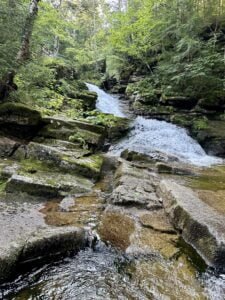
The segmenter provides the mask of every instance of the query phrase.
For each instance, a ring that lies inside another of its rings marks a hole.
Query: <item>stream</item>
[[[47,264],[41,268],[34,269],[30,272],[19,277],[11,284],[6,284],[4,288],[4,295],[1,299],[1,289],[0,293],[0,299],[21,300],[83,300],[100,299],[109,300],[113,299],[126,300],[134,299],[141,300],[154,299],[158,300],[195,299],[225,300],[225,275],[217,276],[210,271],[198,272],[192,267],[185,268],[188,258],[184,255],[175,263],[163,260],[155,261],[153,257],[147,258],[132,258],[121,253],[99,241],[95,249],[85,249],[73,257],[63,259],[55,263]],[[138,116],[133,122],[133,127],[128,136],[111,147],[110,153],[117,156],[125,149],[133,150],[147,154],[156,151],[160,151],[175,156],[181,161],[200,166],[208,166],[223,162],[219,158],[208,156],[198,143],[187,134],[186,130],[166,122],[146,119]],[[109,95],[92,84],[87,84],[89,89],[97,93],[98,97],[97,109],[105,113],[110,113],[120,117],[125,117],[118,97]]]

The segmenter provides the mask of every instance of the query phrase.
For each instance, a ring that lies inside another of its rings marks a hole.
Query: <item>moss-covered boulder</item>
[[[38,138],[42,137],[50,139],[57,139],[74,142],[78,143],[82,146],[85,146],[95,148],[99,148],[104,145],[105,131],[103,127],[88,123],[84,121],[79,121],[63,118],[43,118],[45,125],[38,133]]]
[[[21,104],[9,103],[5,103],[0,105],[0,124],[1,126],[0,131],[5,134],[10,134],[10,135],[22,138],[26,138],[34,136],[42,124],[42,120],[40,112],[37,111]]]

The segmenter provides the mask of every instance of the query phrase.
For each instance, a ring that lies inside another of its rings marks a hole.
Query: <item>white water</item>
[[[96,107],[99,111],[110,114],[112,114],[119,117],[125,117],[125,115],[120,108],[119,104],[119,100],[118,97],[109,95],[102,90],[97,87],[97,86],[87,83],[86,84],[89,90],[97,93],[98,94],[98,98],[97,102]]]
[[[188,135],[186,130],[170,123],[151,119],[146,119],[142,117],[137,117],[134,122],[134,126],[129,135],[111,148],[111,152],[116,155],[119,155],[125,149],[133,150],[141,153],[148,154],[156,151],[160,151],[170,155],[173,155],[182,161],[201,166],[208,166],[214,164],[218,164],[222,163],[222,159],[221,159],[207,155],[200,145]],[[120,107],[119,100],[116,96],[111,96],[96,86],[91,84],[87,84],[90,91],[94,91],[98,94],[97,109],[105,113],[109,113],[121,117],[125,117],[125,116]]]

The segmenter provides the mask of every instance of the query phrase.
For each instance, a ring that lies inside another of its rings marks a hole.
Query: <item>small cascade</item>
[[[170,155],[176,156],[181,161],[200,166],[209,166],[215,164],[221,164],[224,160],[207,155],[200,145],[188,135],[186,130],[177,126],[167,122],[144,118],[139,116],[135,120],[133,125],[134,127],[128,136],[115,145],[112,146],[110,150],[111,154],[116,155],[120,155],[121,152],[126,149],[133,150],[141,153],[148,154],[152,153],[156,151],[160,151]],[[105,113],[114,114],[115,116],[124,117],[126,116],[121,109],[118,97],[110,95],[106,93],[95,85],[87,84],[90,91],[94,91],[98,94],[97,109]]]
[[[170,155],[176,156],[179,160],[201,166],[209,166],[209,165],[222,163],[221,159],[207,155],[200,145],[193,139],[188,135],[186,130],[170,123],[164,121],[160,121],[151,119],[146,119],[142,117],[137,117],[134,123],[134,128],[126,138],[122,140],[117,144],[111,147],[111,153],[118,155],[124,150],[127,149],[135,151],[146,154],[152,153],[156,151],[160,151]]]
[[[125,117],[125,115],[120,108],[119,100],[118,97],[110,95],[106,93],[102,90],[96,86],[92,84],[86,83],[87,86],[89,90],[97,93],[98,97],[96,108],[100,111],[104,113],[112,114],[119,117]]]

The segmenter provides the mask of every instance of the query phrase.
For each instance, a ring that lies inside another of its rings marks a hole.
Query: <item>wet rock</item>
[[[160,233],[156,231],[149,228],[140,228],[139,230],[137,229],[135,233],[132,237],[131,240],[131,244],[129,248],[127,249],[127,253],[137,256],[138,255],[147,255],[162,256],[167,259],[170,259],[174,257],[179,253],[179,249],[176,246],[177,241],[178,239],[176,235],[173,235],[165,233]]]
[[[135,229],[135,224],[131,217],[127,216],[122,213],[114,211],[108,211],[103,214],[99,228],[99,233],[101,237],[102,240],[106,242],[108,241],[109,242],[114,246],[122,250],[126,250],[130,244],[130,238]]]
[[[176,156],[170,155],[164,153],[159,151],[155,151],[151,153],[147,154],[145,154],[134,151],[127,149],[121,153],[121,157],[127,160],[128,161],[134,161],[148,163],[152,163],[156,161],[161,161],[165,162],[172,161],[178,161],[178,159]]]
[[[77,252],[79,249],[84,248],[86,243],[85,232],[82,228],[70,227],[66,227],[62,228],[58,227],[59,228],[49,228],[41,229],[34,233],[26,242],[24,246],[20,255],[20,264],[29,263],[36,260],[43,260],[47,258],[61,254],[61,255],[65,253],[73,251],[73,252]]]
[[[110,140],[114,140],[122,137],[129,131],[131,127],[130,126],[131,121],[129,119],[125,118],[118,117],[114,117],[114,122],[111,124],[106,125],[107,135],[108,139]]]
[[[162,259],[157,258],[150,261],[142,260],[135,260],[133,264],[129,265],[126,270],[127,272],[132,274],[132,278],[138,283],[138,286],[140,286],[142,291],[145,291],[147,295],[153,295],[147,298],[153,299],[155,298],[162,299],[177,299],[188,300],[192,299],[205,300],[208,298],[205,293],[204,289],[198,279],[198,274],[191,262],[184,256],[181,256],[177,259],[176,257],[170,260]]]
[[[190,189],[179,185],[169,180],[163,180],[160,185],[159,192],[163,199],[163,203],[167,213],[168,213],[172,222],[178,230],[180,230],[185,241],[194,247],[207,264],[216,268],[223,269],[225,268],[225,220],[224,216],[215,211],[215,210],[200,200],[197,195]]]
[[[66,174],[55,173],[47,172],[38,172],[38,173],[22,175],[13,175],[8,181],[6,185],[6,192],[25,192],[31,195],[48,197],[49,198],[59,196],[68,193],[81,193],[90,191],[93,185],[90,181],[84,178],[74,176]]]
[[[48,259],[52,259],[56,256],[70,252],[75,252],[84,247],[86,243],[86,234],[83,229],[72,226],[56,227],[47,225],[44,220],[44,215],[40,212],[46,200],[45,198],[35,197],[21,193],[13,193],[11,194],[0,194],[0,224],[1,228],[4,228],[4,234],[0,234],[0,282],[9,279],[10,276],[15,276],[17,270],[23,263],[31,263],[32,268],[37,260]]]
[[[127,205],[131,204],[140,205],[148,205],[149,209],[157,209],[161,207],[161,203],[156,195],[155,190],[156,180],[154,176],[150,174],[147,170],[137,168],[128,164],[123,162],[116,172],[115,179],[114,189],[111,198],[111,202],[115,204],[120,204]]]
[[[0,158],[8,157],[12,156],[12,155],[17,148],[19,147],[19,143],[11,139],[4,137],[0,137]]]
[[[88,146],[97,148],[101,147],[104,143],[104,139],[105,133],[104,127],[99,126],[90,124],[90,123],[72,120],[71,119],[53,118],[44,118],[43,120],[46,125],[44,127],[38,134],[39,137],[49,138],[75,142],[80,143],[81,147],[85,144]]]
[[[182,167],[182,163],[180,163],[181,165],[181,167],[177,166],[178,164],[172,165],[160,162],[159,162],[155,164],[157,171],[157,172],[161,174],[166,174],[183,175],[193,175],[196,173],[190,167],[186,166],[186,167],[184,166]]]
[[[25,106],[20,104],[9,103],[5,103],[0,105],[0,122],[1,128],[0,130],[2,133],[21,138],[29,138],[34,136],[38,130],[42,125],[42,121],[41,114],[37,110],[31,109]]]
[[[158,231],[163,233],[176,234],[176,232],[174,228],[169,221],[166,215],[165,214],[164,210],[159,210],[157,211],[145,213],[140,216],[140,221],[143,226],[146,227],[153,229],[153,230]]]

